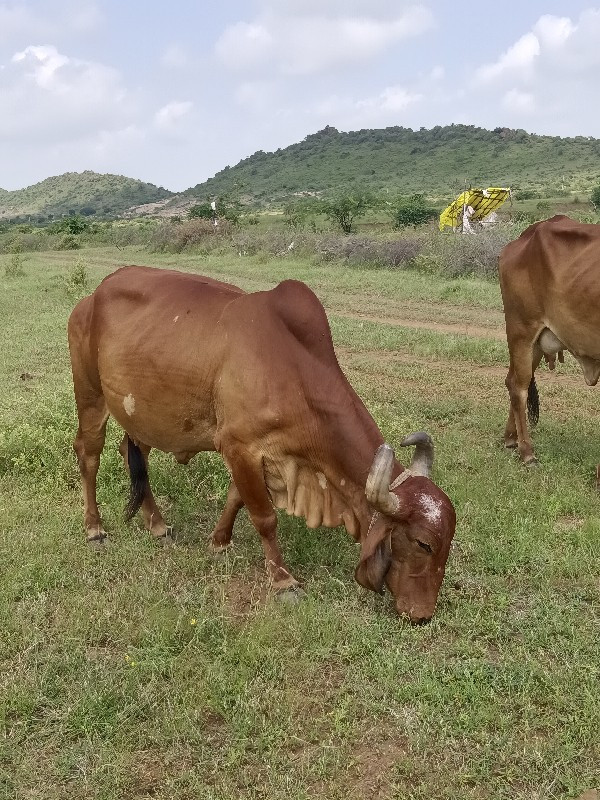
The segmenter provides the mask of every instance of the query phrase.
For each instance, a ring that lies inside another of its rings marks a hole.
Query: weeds
[[[78,259],[70,268],[66,280],[66,288],[69,295],[75,298],[81,298],[87,294],[89,290],[89,273],[87,265],[83,259]]]
[[[15,278],[23,276],[25,273],[23,266],[24,258],[22,252],[22,243],[16,239],[11,246],[9,259],[5,267],[5,274],[7,278]]]

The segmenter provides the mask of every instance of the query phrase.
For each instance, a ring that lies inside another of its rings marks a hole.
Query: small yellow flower
[[[126,654],[124,658],[125,658],[125,660],[129,662],[131,659],[130,655],[128,654]]]
[[[191,626],[195,626],[197,623],[197,622],[196,618],[191,618],[190,620],[190,624]]]
[[[137,664],[138,663],[132,660],[129,663],[129,664],[131,667],[135,667]]]

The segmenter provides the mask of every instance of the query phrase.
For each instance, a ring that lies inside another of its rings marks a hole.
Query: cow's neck
[[[380,430],[360,399],[348,383],[344,401],[339,409],[328,414],[326,426],[319,426],[328,433],[324,440],[327,444],[322,453],[322,470],[335,488],[347,509],[354,517],[354,524],[349,520],[344,522],[350,533],[359,540],[365,536],[374,510],[367,501],[365,494],[366,481],[376,452],[384,440]],[[397,462],[392,473],[392,479],[404,469]]]

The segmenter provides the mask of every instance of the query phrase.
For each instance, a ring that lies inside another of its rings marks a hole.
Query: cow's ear
[[[361,546],[360,560],[355,572],[355,579],[363,587],[378,593],[382,592],[384,580],[391,563],[391,552],[389,522],[385,518],[378,520],[372,527]]]

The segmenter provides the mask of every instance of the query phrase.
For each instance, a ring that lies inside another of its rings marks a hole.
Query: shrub
[[[14,278],[22,276],[25,274],[23,267],[23,256],[19,245],[15,244],[13,251],[10,256],[9,260],[5,267],[5,274],[7,278]]]
[[[417,194],[410,197],[397,199],[390,212],[394,229],[411,226],[415,227],[424,224],[438,216],[439,212],[428,205],[423,195]]]
[[[321,202],[321,210],[328,220],[339,226],[345,234],[349,234],[353,231],[354,221],[365,214],[377,205],[376,199],[372,193],[359,187],[348,189],[342,189],[335,195]]]
[[[213,249],[216,243],[229,235],[231,231],[231,225],[223,219],[216,228],[211,221],[197,218],[180,223],[165,222],[159,225],[151,234],[149,244],[150,249],[157,252],[169,252],[178,253],[201,245],[206,248]]]
[[[596,209],[600,209],[600,185],[592,189],[590,200],[592,204]]]
[[[66,234],[61,237],[55,242],[54,247],[57,250],[73,250],[78,249],[82,246],[80,242],[75,235],[71,234]]]
[[[82,259],[78,259],[72,266],[69,271],[66,281],[66,286],[68,294],[78,298],[85,296],[87,294],[89,285],[89,274],[86,264]]]
[[[80,215],[72,215],[59,220],[58,220],[47,227],[48,233],[62,233],[75,235],[83,233],[88,231],[90,227],[90,222]]]

